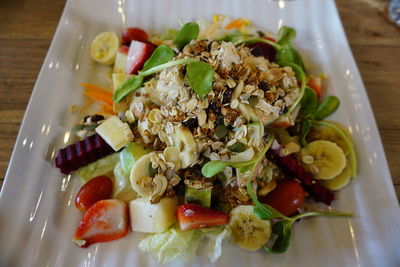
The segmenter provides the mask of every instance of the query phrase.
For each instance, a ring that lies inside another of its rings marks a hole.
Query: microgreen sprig
[[[255,192],[253,192],[251,184],[251,179],[247,183],[247,191],[255,206],[253,210],[257,217],[263,220],[280,220],[275,222],[272,227],[272,233],[277,237],[271,247],[266,246],[268,245],[263,246],[263,249],[268,252],[277,253],[282,253],[286,251],[290,243],[292,225],[299,219],[301,218],[313,216],[324,216],[347,217],[351,217],[354,215],[347,213],[327,211],[313,211],[307,212],[290,217],[284,215],[272,207],[267,204],[260,203],[258,200]]]

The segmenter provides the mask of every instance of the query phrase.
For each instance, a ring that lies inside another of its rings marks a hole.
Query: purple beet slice
[[[61,173],[68,174],[99,159],[104,157],[114,152],[114,151],[97,133],[84,139],[59,150],[57,157],[55,159],[55,163],[56,167],[60,169]]]

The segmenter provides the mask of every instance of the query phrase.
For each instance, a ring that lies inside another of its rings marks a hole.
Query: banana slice
[[[265,221],[260,219],[254,214],[253,210],[254,206],[250,205],[240,205],[233,209],[230,213],[230,222],[228,226],[232,232],[232,237],[235,243],[240,247],[249,250],[256,250],[260,249],[262,245],[266,244],[269,239],[271,235],[271,226],[270,221]]]
[[[119,38],[116,33],[112,32],[102,32],[95,37],[91,44],[91,55],[92,59],[103,65],[110,65],[114,63],[115,57],[119,47],[120,47],[120,42]]]
[[[198,158],[197,148],[197,144],[191,132],[187,128],[177,126],[179,127],[175,127],[175,131],[173,135],[174,146],[177,147],[180,152],[181,164],[180,168],[181,167],[182,169],[186,168],[190,166],[196,162]]]
[[[323,181],[320,183],[326,187],[331,190],[336,191],[341,189],[349,183],[351,179],[352,174],[351,171],[351,166],[349,162],[347,162],[347,164],[343,171],[338,175],[332,179]]]
[[[336,131],[329,127],[325,126],[316,126],[318,127],[313,127],[311,131],[310,130],[309,138],[311,138],[311,140],[325,140],[333,142],[337,144],[343,151],[345,155],[348,155],[350,151],[348,147],[341,137],[342,136],[338,135]],[[352,138],[351,135],[347,129],[342,125],[336,122],[331,121],[327,121],[332,124],[333,124],[342,130],[352,142]]]
[[[313,163],[319,170],[315,178],[325,180],[331,179],[338,175],[342,172],[346,165],[346,159],[342,149],[336,144],[332,142],[324,140],[319,140],[310,143],[304,148],[300,151],[301,157],[308,156],[313,157]]]
[[[145,197],[149,197],[151,193],[151,180],[152,180],[149,176],[148,170],[149,168],[149,164],[151,164],[151,156],[155,153],[153,152],[148,154],[147,154],[140,157],[132,168],[130,174],[130,179],[131,185],[134,191],[136,191],[140,196]]]

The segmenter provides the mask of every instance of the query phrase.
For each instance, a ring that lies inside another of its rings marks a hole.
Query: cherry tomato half
[[[133,41],[134,40],[143,42],[147,42],[148,38],[148,34],[143,30],[139,28],[135,27],[131,28],[129,28],[125,29],[122,35],[122,43],[129,46],[132,40]]]
[[[86,211],[94,204],[99,200],[108,199],[111,197],[113,188],[113,183],[110,177],[104,176],[98,176],[93,178],[81,187],[77,195],[75,200],[75,204],[78,209],[82,211]]]
[[[289,216],[294,213],[303,205],[305,197],[305,193],[301,185],[297,182],[293,180],[281,180],[277,185],[275,189],[269,193],[263,198],[259,200],[271,206],[283,214]]]

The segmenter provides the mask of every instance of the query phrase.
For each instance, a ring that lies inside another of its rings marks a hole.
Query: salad
[[[166,33],[150,36],[142,29],[136,27],[125,29],[121,38],[114,32],[100,32],[92,42],[90,54],[95,63],[107,66],[111,73],[109,89],[92,84],[82,84],[87,101],[78,111],[82,118],[73,129],[80,141],[59,150],[55,164],[63,174],[77,173],[83,184],[76,197],[76,207],[84,213],[72,239],[79,247],[87,247],[94,243],[111,241],[127,236],[130,230],[147,234],[137,245],[138,249],[151,253],[157,262],[165,263],[177,258],[193,260],[200,241],[208,241],[208,257],[214,262],[221,256],[223,240],[228,239],[241,248],[253,251],[261,249],[269,253],[284,253],[288,248],[294,223],[302,218],[314,216],[353,216],[350,214],[316,209],[315,201],[329,206],[334,199],[334,192],[343,188],[356,176],[357,162],[352,139],[346,128],[337,122],[326,120],[341,104],[336,96],[327,96],[323,89],[324,75],[310,75],[299,53],[293,45],[296,33],[293,28],[283,26],[276,35],[259,30],[244,18],[232,19],[222,15],[215,15],[212,21],[201,20],[184,24],[178,29],[169,29]],[[89,114],[88,106],[97,106],[97,111]]]

